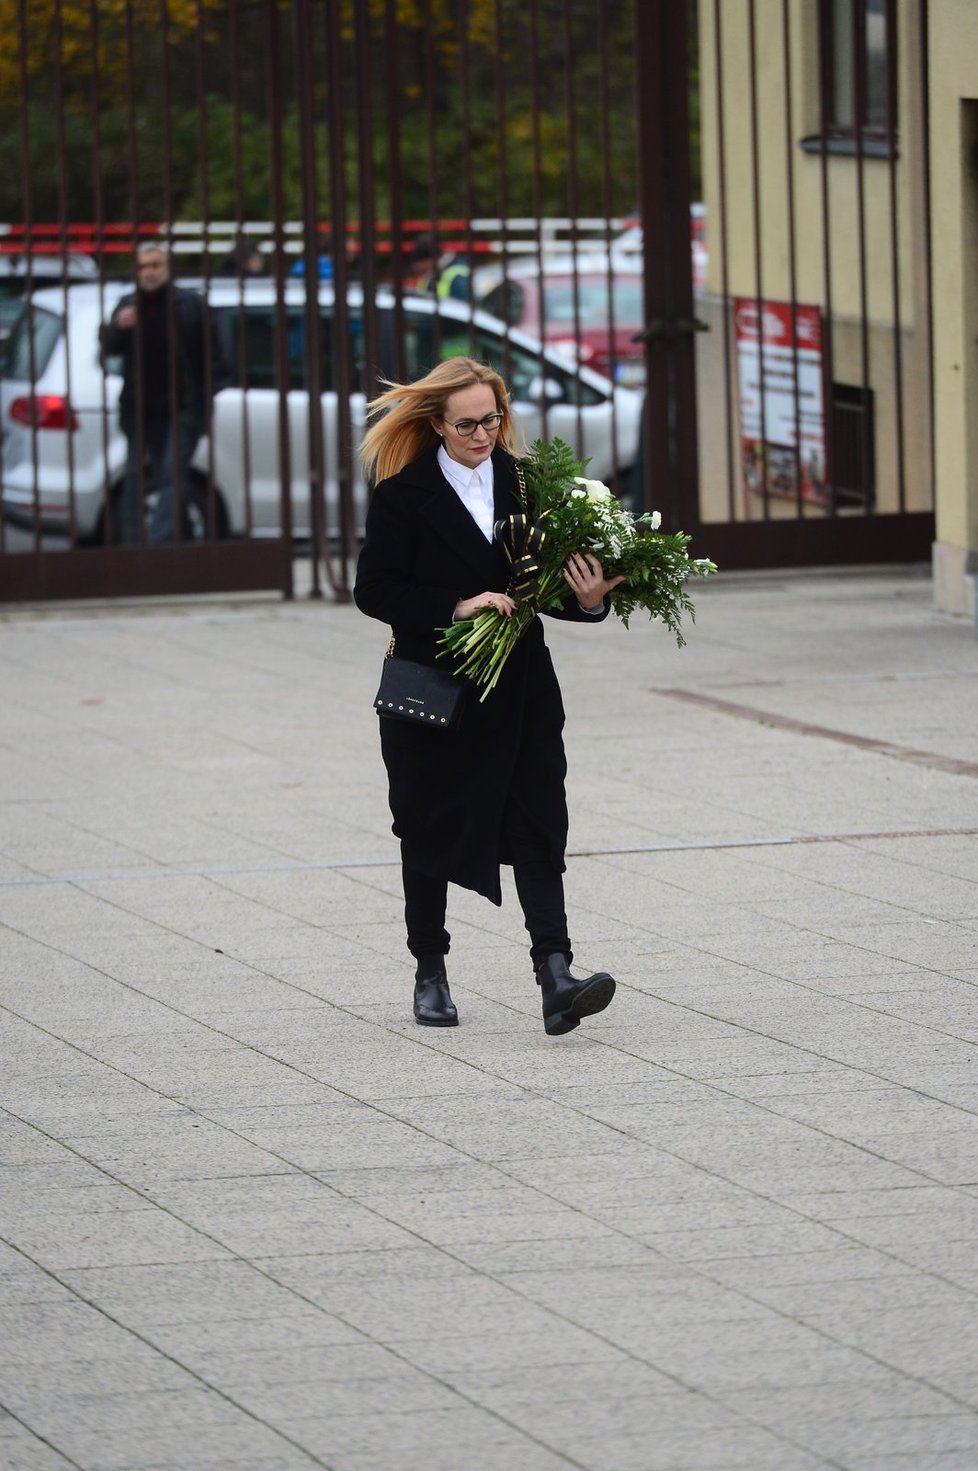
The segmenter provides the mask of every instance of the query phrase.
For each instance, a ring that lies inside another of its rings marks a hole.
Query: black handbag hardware
[[[395,641],[392,635],[382,667],[381,681],[373,705],[382,718],[402,720],[443,730],[455,728],[461,715],[467,684],[449,670],[422,664],[396,656],[394,652]]]

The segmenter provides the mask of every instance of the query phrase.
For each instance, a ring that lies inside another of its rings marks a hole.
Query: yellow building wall
[[[978,252],[978,4],[973,0],[941,0],[930,7],[931,167],[935,417],[936,531],[934,570],[938,605],[957,612],[974,613],[976,563],[978,559]]]
[[[891,200],[889,161],[868,157],[828,156],[824,182],[821,156],[801,149],[799,140],[818,134],[820,121],[815,0],[791,0],[788,6],[788,66],[785,62],[785,30],[781,0],[755,0],[755,48],[757,169],[753,149],[749,7],[739,2],[721,5],[723,110],[718,109],[713,0],[700,0],[704,191],[708,212],[710,249],[708,282],[710,291],[720,292],[723,257],[719,232],[720,172],[722,159],[726,184],[727,272],[733,293],[747,295],[757,292],[756,246],[759,238],[763,296],[784,301],[792,294],[788,170],[793,174],[796,300],[827,306],[823,207],[829,220],[829,284],[834,315],[861,317],[864,289],[868,317],[877,324],[892,324],[895,318],[891,223],[895,218],[900,277],[899,314],[904,326],[913,324],[914,298],[910,269],[913,195],[907,157],[903,151],[895,166],[896,196]],[[898,117],[905,119],[912,104],[910,68],[898,67]],[[866,263],[865,282],[860,278],[860,214]],[[760,229],[755,229],[755,194]],[[860,172],[864,202],[859,208]]]
[[[899,155],[892,168],[889,159],[830,154],[824,165],[819,152],[805,152],[799,142],[820,132],[817,15],[815,0],[788,0],[786,33],[782,0],[755,0],[754,66],[755,98],[752,103],[750,8],[739,0],[721,3],[720,72],[713,0],[700,0],[700,80],[704,203],[707,209],[708,270],[706,295],[699,312],[715,329],[696,343],[702,362],[700,404],[701,424],[716,423],[715,407],[701,385],[717,381],[723,366],[709,359],[721,355],[724,293],[816,305],[831,319],[834,381],[858,385],[864,380],[862,317],[868,322],[866,380],[875,395],[876,510],[898,512],[901,463],[906,510],[929,510],[932,504],[930,425],[918,406],[930,397],[924,235],[924,188],[917,0],[899,4],[898,83]],[[726,500],[723,466],[729,450],[708,432],[702,436],[707,519],[724,519]],[[748,518],[753,512],[741,486],[736,487],[737,514]],[[794,505],[773,503],[770,514],[795,515]],[[727,239],[721,234],[721,163]],[[898,343],[902,373],[902,398],[896,368]],[[756,106],[756,158],[751,114]]]

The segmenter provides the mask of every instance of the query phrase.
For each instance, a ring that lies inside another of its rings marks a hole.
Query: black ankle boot
[[[577,978],[571,974],[566,957],[559,953],[548,956],[536,970],[536,979],[541,988],[545,1030],[550,1035],[561,1035],[577,1027],[583,1017],[590,1016],[606,1008],[614,996],[616,983],[609,973],[599,972],[585,978]]]
[[[443,955],[425,955],[420,957],[415,978],[414,1015],[418,1024],[426,1026],[458,1026],[458,1015],[451,998]]]

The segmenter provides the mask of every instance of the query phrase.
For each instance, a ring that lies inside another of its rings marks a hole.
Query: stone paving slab
[[[6,1471],[632,1471],[976,1471],[978,1441],[978,650],[971,625],[938,616],[918,569],[726,578],[702,589],[687,649],[655,627],[550,630],[567,709],[571,835],[566,889],[578,961],[618,975],[615,1005],[564,1039],[545,1037],[510,878],[501,908],[452,892],[450,973],[463,1024],[443,1033],[414,1026],[397,862],[370,704],[385,638],[350,606],[241,597],[155,606],[0,610],[0,1346],[0,1463]]]

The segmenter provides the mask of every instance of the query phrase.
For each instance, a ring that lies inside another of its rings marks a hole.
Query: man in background
[[[411,252],[411,260],[417,273],[415,284],[415,290],[434,292],[438,297],[469,301],[471,294],[471,271],[464,258],[454,253],[441,251],[433,235],[427,233],[417,236]]]
[[[199,294],[179,287],[171,280],[170,252],[163,242],[143,242],[136,249],[136,291],[122,298],[100,335],[103,360],[112,356],[121,359],[123,382],[119,403],[120,422],[129,446],[127,469],[120,497],[114,508],[113,540],[126,543],[142,542],[142,522],[146,495],[157,492],[147,535],[151,543],[171,542],[190,532],[185,510],[192,491],[190,462],[207,422],[209,369],[212,384],[216,365],[213,351],[207,355],[204,304]]]

